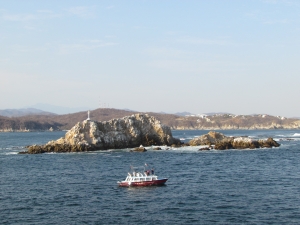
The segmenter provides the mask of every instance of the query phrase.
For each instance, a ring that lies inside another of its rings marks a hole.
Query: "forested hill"
[[[224,114],[193,116],[180,116],[172,114],[168,114],[147,112],[146,113],[155,117],[163,124],[170,126],[173,129],[201,129],[206,130],[229,129],[300,129],[300,120],[298,119],[278,117],[267,115],[240,115]],[[8,117],[0,116],[0,131],[35,131],[40,130],[42,131],[51,129],[52,130],[67,130],[74,126],[77,122],[85,120],[88,117],[87,112],[78,112],[78,113],[59,115],[33,115],[18,117]],[[102,121],[106,121],[112,119],[131,115],[140,112],[136,112],[109,108],[99,108],[90,112],[90,116],[91,120]]]

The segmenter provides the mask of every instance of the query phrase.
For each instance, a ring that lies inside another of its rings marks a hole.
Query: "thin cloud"
[[[33,66],[37,66],[41,64],[37,62],[28,62],[26,63],[22,63],[19,65],[24,66],[28,66],[32,67]]]
[[[113,45],[117,45],[119,43],[111,42],[104,41],[100,39],[92,39],[90,40],[83,41],[85,44],[85,42],[89,44],[92,48],[104,47]]]
[[[48,45],[37,47],[28,46],[18,45],[13,45],[11,48],[12,51],[15,52],[27,53],[30,52],[35,52],[48,51],[50,48],[50,46]]]
[[[145,52],[150,56],[157,58],[157,57],[164,58],[173,58],[182,57],[182,56],[187,54],[187,53],[180,50],[169,48],[147,48]]]
[[[190,37],[183,37],[176,40],[177,43],[183,43],[195,45],[221,45],[219,46],[231,45],[231,43],[226,40],[222,39],[206,39]]]
[[[71,14],[82,18],[94,18],[95,16],[95,15],[92,9],[95,7],[78,6],[77,7],[73,7],[68,9],[67,11]]]
[[[173,73],[182,73],[187,74],[187,73],[196,75],[207,74],[216,74],[214,75],[223,74],[227,74],[227,76],[232,76],[235,74],[237,77],[241,73],[245,72],[249,67],[257,66],[257,64],[249,62],[250,63],[244,63],[228,61],[224,59],[216,60],[202,60],[196,59],[192,60],[176,59],[168,59],[164,60],[157,60],[149,61],[147,65],[153,68],[163,69],[164,70]]]
[[[15,14],[4,12],[1,17],[2,17],[2,19],[6,21],[19,22],[27,22],[39,20],[55,18],[58,18],[62,16],[61,14],[56,14],[51,11],[47,10],[39,10],[35,13],[31,13]]]
[[[246,13],[245,16],[249,18],[262,24],[268,25],[279,24],[289,24],[293,23],[298,20],[292,19],[290,19],[286,18],[287,15],[276,12],[277,11],[264,12],[257,10],[255,11]],[[283,18],[278,18],[281,17]]]
[[[36,15],[32,14],[4,14],[3,16],[2,14],[2,19],[7,21],[11,21],[26,22],[31,20],[35,20],[38,19]]]
[[[113,5],[109,5],[111,6],[107,6],[106,9],[109,9],[107,10],[112,9],[116,7]]]
[[[106,35],[105,38],[116,38],[118,36],[114,35]]]
[[[60,48],[59,53],[62,54],[67,54],[71,53],[75,51],[84,52],[92,50],[99,48],[107,47],[112,46],[118,45],[118,43],[112,42],[105,42],[101,40],[86,40],[88,41],[83,41],[83,42],[78,44],[62,45]]]
[[[51,10],[37,10],[38,13],[42,13],[53,14],[53,11]]]
[[[284,4],[290,6],[298,6],[300,5],[298,0],[297,1],[295,0],[262,0],[262,2],[269,4]]]
[[[286,24],[291,22],[291,21],[287,19],[284,19],[280,20],[267,20],[262,23],[266,24]]]
[[[85,42],[91,43],[95,43],[100,44],[98,43],[103,43],[103,40],[99,39],[94,39],[90,40],[86,40]]]

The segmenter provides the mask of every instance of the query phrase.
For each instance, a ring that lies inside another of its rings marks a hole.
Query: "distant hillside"
[[[188,129],[211,130],[216,130],[221,129],[219,130],[236,129],[300,129],[300,121],[299,119],[279,117],[268,115],[243,115],[221,114],[216,115],[202,116],[196,117],[198,116],[188,116],[179,118],[177,122],[173,121],[172,124],[168,124],[174,129]]]
[[[0,116],[0,131],[23,130],[48,130],[51,128],[55,130],[64,130],[69,129],[74,126],[77,122],[85,120],[87,117],[87,112],[85,111],[83,112],[79,112],[70,114],[58,115],[50,114],[52,115],[31,115],[23,116],[15,118],[4,117]],[[94,120],[99,120],[104,121],[109,120],[115,118],[120,118],[128,115],[132,115],[134,113],[127,111],[123,110],[109,109],[105,109],[101,108],[103,109],[99,109],[91,111],[91,118]]]
[[[1,116],[12,117],[18,117],[30,115],[56,115],[56,114],[33,108],[23,108],[21,109],[8,109],[0,110],[0,114]]]
[[[197,114],[189,112],[178,112],[173,114],[176,114],[174,115],[183,116],[194,116],[205,115],[209,116],[216,115],[220,115],[229,114],[231,113],[221,112],[215,112],[205,113]]]
[[[18,117],[12,117],[14,118],[0,116],[0,131],[23,131],[30,130],[34,131],[41,130],[41,131],[48,130],[52,127],[58,130],[63,125],[58,123],[55,120],[51,119],[56,117],[54,116],[50,116],[40,115],[36,116],[30,115],[32,116]]]
[[[300,129],[300,119],[278,117],[267,115],[237,115],[227,114],[192,116],[180,116],[172,114],[167,114],[148,112],[148,114],[154,116],[164,124],[169,126],[173,129],[186,129],[215,130],[222,129],[220,130],[229,129]],[[33,130],[49,130],[51,127],[55,130],[67,130],[73,127],[77,122],[85,120],[88,116],[86,111],[62,115],[30,115],[14,118],[0,116],[0,131],[22,130],[26,129]],[[105,108],[99,108],[90,112],[90,119],[98,121],[107,121],[116,118],[120,118],[134,114],[139,112]]]

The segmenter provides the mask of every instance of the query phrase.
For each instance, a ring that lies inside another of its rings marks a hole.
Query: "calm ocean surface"
[[[255,138],[263,138],[272,137],[281,144],[280,148],[252,150],[198,151],[195,147],[157,151],[150,150],[145,153],[132,153],[127,150],[103,151],[88,153],[21,155],[15,154],[25,146],[33,144],[44,144],[50,140],[54,140],[64,136],[64,132],[22,133],[0,133],[0,224],[300,224],[300,130],[260,130],[258,131],[219,131],[227,135],[239,136],[246,135]],[[117,181],[125,178],[131,166],[143,166],[146,162],[155,168],[155,172],[160,176],[170,178],[164,187],[121,188],[117,186]],[[186,141],[194,137],[207,133],[207,131],[173,131],[173,136]]]

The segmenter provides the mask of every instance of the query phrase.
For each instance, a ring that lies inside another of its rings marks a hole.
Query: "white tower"
[[[87,121],[91,120],[90,119],[90,111],[88,111],[88,116]]]

